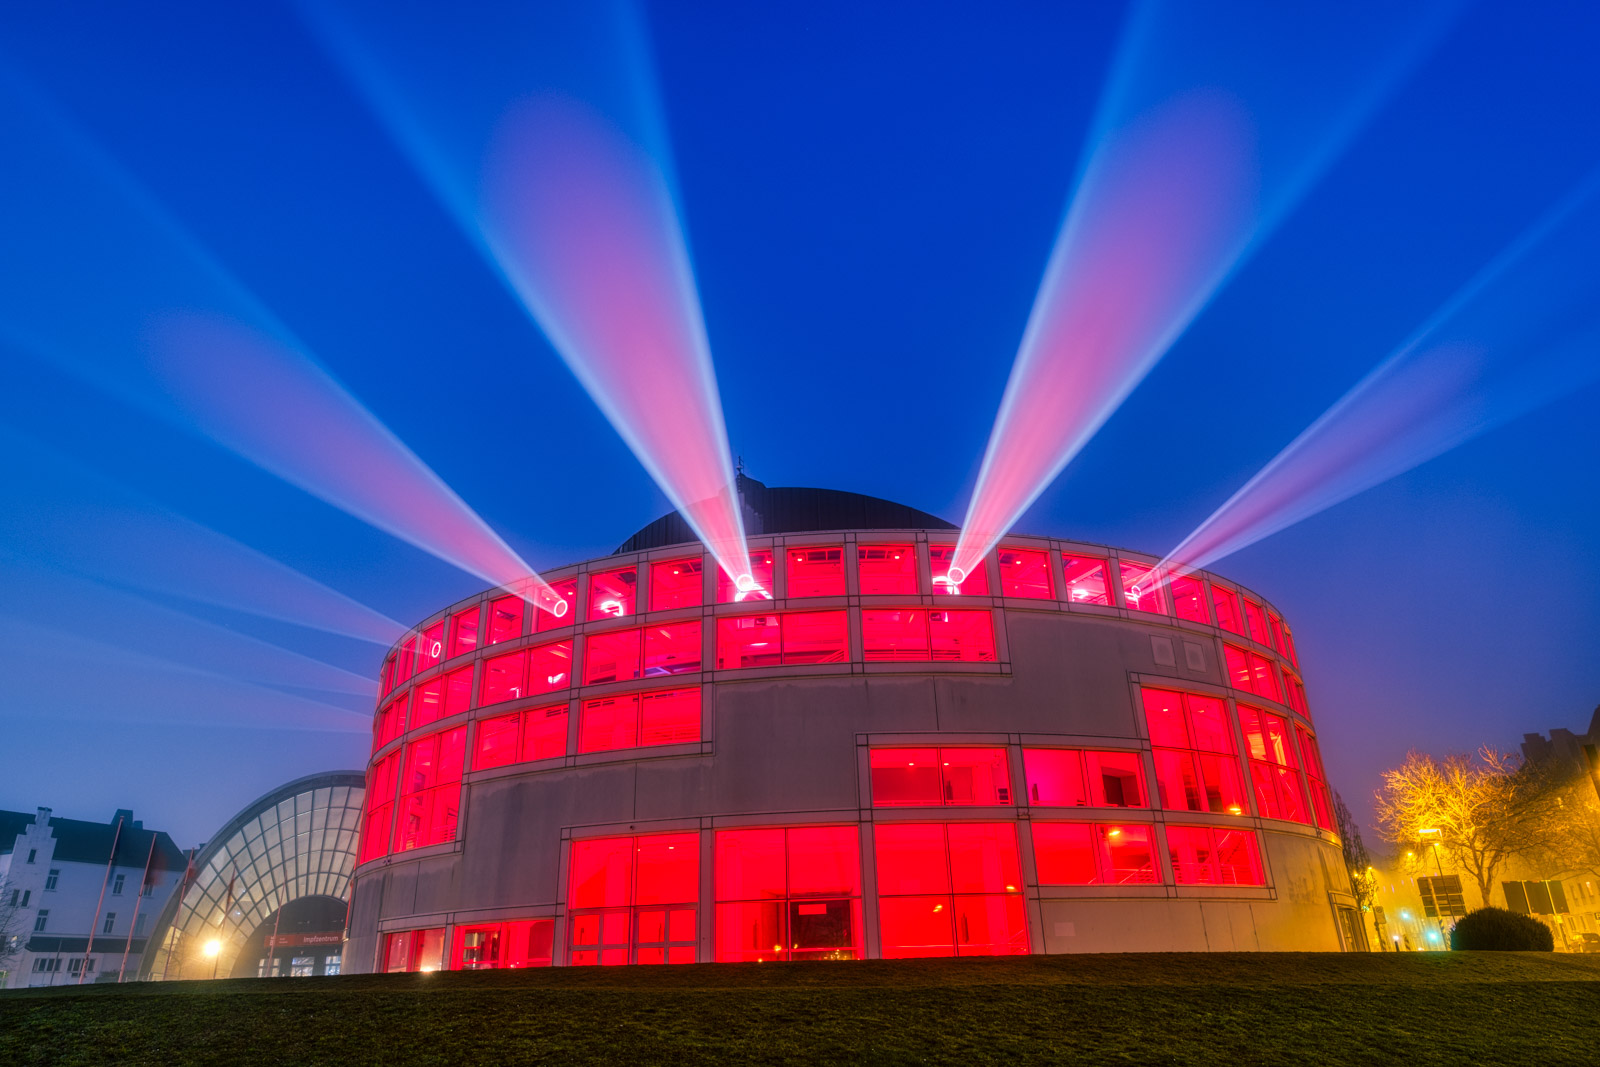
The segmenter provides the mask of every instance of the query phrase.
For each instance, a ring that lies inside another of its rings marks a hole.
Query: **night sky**
[[[645,9],[690,246],[733,452],[767,485],[825,486],[885,497],[960,521],[1115,52],[1125,13],[1115,4],[984,6],[809,3],[801,6],[669,3]],[[31,93],[157,202],[529,562],[544,569],[605,554],[669,504],[294,8],[269,5],[11,5],[0,16],[0,91]],[[78,353],[30,351],[0,318],[0,437],[7,455],[0,493],[0,807],[104,820],[119,806],[195,845],[254,797],[299,774],[364,765],[370,735],[359,718],[299,705],[287,730],[268,700],[228,696],[233,681],[316,677],[321,668],[236,639],[241,633],[370,679],[381,648],[117,583],[109,502],[174,522],[177,515],[272,557],[405,624],[485,584],[297,490],[208,441],[68,372]],[[1600,10],[1581,4],[1482,3],[1465,7],[1018,526],[1019,530],[1165,553],[1600,161]],[[1294,630],[1332,782],[1365,822],[1380,772],[1413,747],[1443,755],[1559,726],[1582,730],[1600,696],[1600,443],[1592,384],[1214,565],[1281,607]],[[199,665],[191,699],[156,708],[137,691],[153,660]],[[64,269],[44,312],[91,322],[118,283],[83,287]],[[22,273],[51,284],[59,264],[24,261],[0,237],[0,285]],[[0,200],[19,211],[51,190],[19,186],[0,163]],[[61,549],[41,515],[94,532]],[[359,691],[315,699],[370,713]],[[285,409],[284,435],[317,433]],[[1572,272],[1600,271],[1592,255],[1573,258]]]

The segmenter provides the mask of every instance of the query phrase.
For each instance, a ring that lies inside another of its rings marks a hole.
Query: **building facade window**
[[[630,616],[636,612],[637,568],[628,567],[615,570],[591,574],[588,612],[586,618],[591,621]]]
[[[565,602],[567,606],[566,612],[559,616],[548,610],[534,610],[533,615],[533,632],[541,632],[572,626],[577,620],[577,591],[578,583],[576,577],[560,581],[550,583],[550,589],[558,599]]]
[[[481,605],[475,605],[457,612],[451,616],[448,657],[452,658],[475,650],[479,646]]]
[[[1246,747],[1258,814],[1263,817],[1305,823],[1312,821],[1304,797],[1291,729],[1286,719],[1239,703],[1238,712]]]
[[[650,585],[649,608],[651,612],[702,606],[704,595],[703,560],[697,556],[680,559],[653,563],[650,567]]]
[[[405,766],[393,850],[399,852],[455,840],[459,815],[461,783],[464,767],[466,726],[438,732],[406,745]]]
[[[1031,825],[1037,875],[1040,885],[1122,885],[1155,884],[1161,881],[1155,859],[1151,827],[1143,824],[1106,824],[1033,821]]]
[[[1028,954],[1029,944],[1014,823],[876,823],[873,828],[879,908],[879,929],[883,958]]]
[[[1001,595],[1007,597],[1050,600],[1055,598],[1049,553],[1042,550],[1011,548],[1001,548],[998,555]]]
[[[118,873],[114,876],[112,892],[113,895],[121,895],[125,884],[126,875],[122,873]]]
[[[57,889],[60,873],[60,869],[50,869],[48,873],[44,887],[45,891],[53,891]]]
[[[362,830],[359,863],[387,854],[391,836],[390,831],[399,776],[401,752],[396,750],[372,765],[368,772],[364,805],[365,815]]]
[[[1167,614],[1165,594],[1152,566],[1128,560],[1119,560],[1119,565],[1124,599],[1127,607],[1134,610],[1163,615]]]
[[[488,606],[487,644],[492,645],[515,639],[523,635],[523,622],[525,610],[525,603],[520,596],[506,596],[491,601]]]
[[[949,570],[954,561],[955,546],[929,545],[929,552],[935,594],[975,596],[985,596],[989,594],[988,573],[982,561],[958,584],[949,581]]]
[[[868,755],[873,807],[914,806],[961,806],[1008,805],[1013,802],[1009,779],[1007,750],[1003,748],[873,748]]]
[[[1213,605],[1215,610],[1217,625],[1221,628],[1237,635],[1244,635],[1245,631],[1238,595],[1232,591],[1213,584],[1211,588]]]
[[[478,725],[473,760],[473,770],[481,770],[523,762],[529,762],[560,757],[566,755],[568,727],[568,704],[563,703],[523,711],[480,721]]]
[[[628,694],[587,700],[582,703],[578,749],[580,753],[697,742],[701,739],[701,696],[698,688]]]
[[[1320,829],[1335,831],[1332,801],[1316,738],[1309,732],[1302,729],[1298,731],[1303,762],[1316,823]]]
[[[417,972],[428,972],[440,970],[443,964],[444,944],[444,927],[431,928],[389,933],[385,938],[384,973]]]
[[[101,934],[108,935],[112,933],[115,925],[116,916],[116,912],[107,912],[104,917]]]
[[[891,544],[887,545],[858,545],[858,582],[861,595],[905,595],[919,593],[917,576],[915,547],[910,544]]]
[[[1023,752],[1029,804],[1042,807],[1148,807],[1141,758],[1137,752],[1094,750],[1027,748]]]
[[[738,589],[734,579],[719,567],[717,573],[716,602],[720,604],[772,599],[774,586],[774,553],[770,550],[752,550],[749,555],[749,572],[755,583],[755,588],[748,591]]]
[[[1158,790],[1162,807],[1171,810],[1240,814],[1245,814],[1245,800],[1232,727],[1225,704],[1220,698],[1144,687],[1142,697],[1155,761]]]
[[[787,553],[786,598],[803,598],[847,595],[847,586],[843,550],[843,546],[808,546],[788,549]]]
[[[1265,883],[1256,837],[1253,831],[1211,826],[1183,826],[1168,824],[1165,831],[1175,880],[1178,885],[1259,886]]]
[[[863,656],[866,662],[992,662],[995,658],[992,617],[989,612],[974,610],[862,609]]]
[[[553,961],[554,918],[456,926],[453,936],[454,949],[450,961],[450,970],[512,969],[551,966]]]
[[[571,682],[572,643],[569,639],[485,660],[480,685],[479,705],[484,706],[568,688]]]
[[[632,963],[691,963],[695,961],[699,891],[699,834],[690,832],[572,841],[568,900],[569,962],[574,965],[616,965]]]
[[[1186,575],[1172,578],[1170,582],[1170,589],[1176,615],[1180,618],[1190,621],[1209,624],[1211,620],[1205,596],[1203,583],[1195,577]]]
[[[853,825],[717,831],[714,846],[716,960],[723,962],[857,959],[861,954],[861,901],[858,827]]]
[[[717,669],[735,669],[765,666],[849,662],[848,616],[843,610],[725,617],[717,620]]]
[[[1110,606],[1112,602],[1106,559],[1063,553],[1064,580],[1066,585],[1066,599],[1074,603]]]
[[[40,908],[36,914],[33,930],[37,933],[45,931],[50,913],[49,909]]]

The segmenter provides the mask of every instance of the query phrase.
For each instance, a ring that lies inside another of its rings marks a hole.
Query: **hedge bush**
[[[1496,907],[1486,907],[1469,914],[1457,922],[1450,935],[1451,950],[1532,951],[1554,951],[1553,935],[1548,927],[1533,917]]]

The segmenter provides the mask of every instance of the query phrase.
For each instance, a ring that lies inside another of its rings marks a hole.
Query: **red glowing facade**
[[[740,591],[694,543],[654,546],[548,575],[574,610],[561,620],[496,591],[438,614],[396,647],[384,664],[351,919],[350,968],[401,969],[956,956],[1146,948],[1342,948],[1340,910],[1351,906],[1331,822],[1331,803],[1290,632],[1279,611],[1231,583],[1199,571],[1167,586],[1153,580],[1153,559],[1103,547],[1021,537],[1007,539],[957,586],[948,577],[955,539],[949,530],[864,529],[751,536],[750,569],[758,588]]]

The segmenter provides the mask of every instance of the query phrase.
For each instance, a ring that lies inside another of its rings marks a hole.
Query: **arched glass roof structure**
[[[364,790],[364,774],[354,771],[317,773],[288,783],[254,801],[232,818],[192,860],[193,881],[171,897],[152,932],[151,943],[160,947],[146,954],[140,978],[157,980],[231,975],[241,947],[275,912],[296,899],[320,895],[347,901]],[[219,946],[216,956],[207,955],[206,946],[215,940]]]

